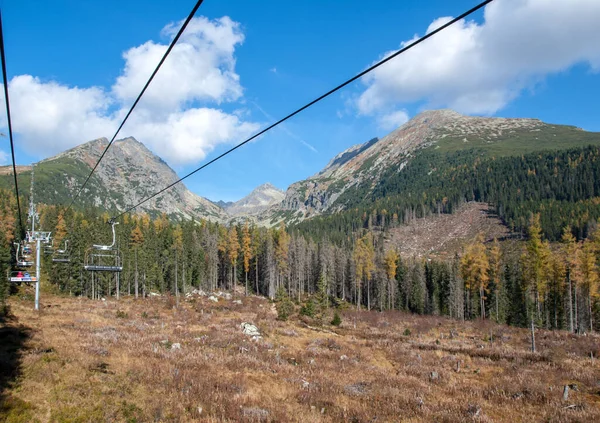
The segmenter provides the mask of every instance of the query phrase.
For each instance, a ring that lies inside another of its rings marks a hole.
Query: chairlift
[[[31,247],[32,246],[27,245],[23,245],[22,254],[25,257],[29,257],[32,255],[33,251]]]
[[[64,249],[57,249],[54,253],[52,258],[52,262],[57,263],[69,263],[70,261],[70,257],[67,249],[69,240],[65,240],[64,247]]]
[[[115,247],[116,241],[115,226],[119,222],[111,222],[113,239],[111,245],[98,245],[94,244],[91,248],[86,251],[84,267],[85,270],[95,272],[95,271],[108,272],[120,272],[123,270],[121,254],[119,249]]]
[[[45,245],[43,251],[44,255],[52,255],[55,253],[54,248],[54,240],[53,238],[50,244],[51,245]]]
[[[19,284],[23,282],[28,283],[33,282],[37,282],[37,277],[33,276],[31,276],[28,272],[18,271],[8,271],[7,274],[7,280],[12,283],[19,283]]]
[[[28,260],[20,255],[21,244],[19,243],[13,243],[16,247],[16,267],[25,268],[33,266],[34,262],[32,260]]]

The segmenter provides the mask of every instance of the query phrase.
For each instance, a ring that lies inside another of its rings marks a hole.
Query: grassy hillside
[[[87,164],[67,157],[61,157],[51,161],[42,162],[34,166],[34,196],[36,202],[48,204],[70,204],[73,196],[88,176],[91,169]],[[115,198],[115,193],[111,194],[95,175],[92,175],[84,191],[79,197],[77,207],[83,207],[98,206],[96,199],[102,199],[110,197]],[[19,189],[23,197],[28,198],[31,184],[31,171],[18,173]],[[1,174],[0,179],[0,188],[14,190],[13,174]]]
[[[600,146],[600,133],[594,132],[587,132],[573,126],[555,125],[545,125],[540,128],[532,130],[519,130],[512,132],[505,132],[500,135],[483,132],[474,136],[452,136],[443,138],[430,148],[442,154],[452,153],[463,150],[473,149],[484,153],[489,156],[501,157],[508,156],[518,156],[539,151],[560,150],[584,147],[591,145]]]

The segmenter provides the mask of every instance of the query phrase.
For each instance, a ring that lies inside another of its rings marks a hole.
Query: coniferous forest
[[[142,297],[165,292],[177,297],[196,289],[211,292],[230,289],[236,295],[257,294],[281,301],[292,301],[306,311],[314,301],[324,301],[327,307],[375,310],[403,310],[421,314],[445,315],[457,319],[484,318],[522,327],[534,321],[537,326],[581,332],[599,329],[600,230],[597,224],[600,208],[597,194],[600,189],[599,148],[590,148],[534,154],[520,157],[485,158],[472,151],[454,153],[442,162],[434,152],[418,155],[403,172],[389,173],[366,199],[350,206],[346,212],[319,217],[295,225],[264,228],[247,223],[229,226],[205,221],[173,221],[165,216],[125,215],[117,228],[117,245],[122,255],[123,271],[119,276],[98,273],[94,279],[83,267],[86,251],[94,243],[110,243],[109,215],[95,210],[65,211],[65,207],[40,205],[40,226],[52,232],[56,249],[68,240],[70,263],[56,263],[44,255],[45,281],[63,293],[98,298],[121,295]],[[404,257],[384,245],[388,230],[411,219],[435,213],[451,213],[467,201],[488,201],[510,229],[522,235],[520,240],[505,241],[477,239],[452,258],[444,260],[431,257]],[[4,273],[15,256],[11,246],[17,231],[15,197],[8,191],[1,193],[0,264]],[[348,194],[348,199],[366,196]],[[3,296],[9,291],[4,281]]]

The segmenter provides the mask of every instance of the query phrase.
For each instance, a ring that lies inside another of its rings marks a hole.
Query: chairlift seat
[[[68,258],[59,258],[57,257],[52,259],[52,262],[59,263],[69,263],[70,261],[70,259]]]
[[[115,272],[120,272],[124,269],[123,268],[122,266],[99,265],[86,265],[85,264],[84,269],[88,271],[96,271]]]
[[[7,280],[12,283],[18,283],[27,282],[25,283],[33,282],[37,282],[37,277],[29,275],[30,276],[21,275],[23,276],[17,276],[19,272],[18,271],[14,271],[12,272],[8,272],[8,275]]]

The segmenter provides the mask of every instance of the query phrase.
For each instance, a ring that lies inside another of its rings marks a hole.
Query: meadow
[[[10,310],[0,329],[1,396],[0,419],[7,422],[286,422],[592,422],[600,420],[600,338],[597,334],[577,335],[562,331],[535,330],[537,352],[531,352],[531,333],[528,329],[510,327],[487,321],[459,321],[441,317],[412,315],[400,312],[341,311],[341,326],[330,325],[332,312],[319,320],[293,314],[287,321],[279,321],[275,305],[265,298],[222,295],[212,300],[203,295],[188,295],[178,301],[170,296],[97,300],[44,294],[41,312],[34,312],[29,291],[24,289],[8,301]],[[256,325],[263,336],[256,340],[241,331],[243,321]]]

